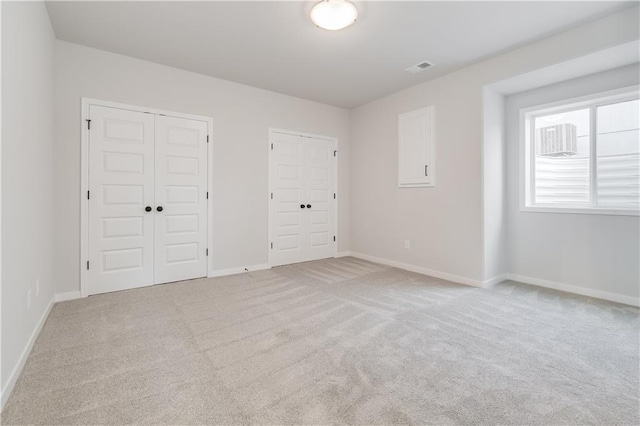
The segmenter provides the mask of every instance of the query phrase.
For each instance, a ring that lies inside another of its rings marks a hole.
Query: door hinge
[[[273,199],[273,193],[271,193],[270,196],[271,199]]]
[[[271,242],[270,245],[271,249],[273,249],[273,242]]]
[[[208,144],[209,142],[209,135],[207,135],[206,140]]]
[[[428,176],[428,165],[425,165],[425,176]]]
[[[206,256],[208,256],[209,251],[207,247],[206,252]]]
[[[207,190],[206,195],[206,199],[209,199],[209,193]]]
[[[333,240],[335,243],[336,239],[336,236],[333,236]]]
[[[334,150],[334,155],[332,156],[336,157],[337,155],[337,150]]]
[[[87,198],[89,201],[90,197],[90,191],[87,191]]]
[[[271,150],[275,149],[274,148],[274,144],[272,142],[271,144]]]
[[[86,269],[89,270],[90,268],[90,263],[88,260],[86,263]]]
[[[88,128],[89,131],[90,129],[90,127],[91,119],[86,119],[87,124]]]
[[[333,196],[334,199],[336,199],[336,193],[334,193]]]

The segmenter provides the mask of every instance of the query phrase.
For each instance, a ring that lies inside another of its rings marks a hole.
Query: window
[[[640,106],[638,87],[528,109],[522,111],[524,151],[522,202],[522,210],[555,211],[619,214],[638,214],[640,207]]]

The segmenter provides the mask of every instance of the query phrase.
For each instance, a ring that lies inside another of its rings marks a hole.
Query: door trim
[[[80,216],[80,289],[81,297],[89,296],[88,273],[86,266],[89,256],[89,235],[88,231],[89,221],[88,200],[86,196],[89,186],[89,133],[86,120],[88,120],[90,106],[98,106],[181,118],[206,122],[209,141],[207,148],[207,181],[208,191],[211,192],[213,175],[213,118],[209,117],[182,113],[94,99],[82,97],[81,102],[81,115],[80,119],[81,135],[81,144],[80,148],[81,160]],[[207,275],[211,274],[213,270],[213,256],[212,252],[213,242],[213,219],[211,213],[213,209],[213,194],[209,194],[207,202],[207,242],[209,250],[209,255],[207,261]]]
[[[268,236],[266,245],[268,254],[268,264],[269,268],[273,267],[272,250],[270,245],[272,241],[272,228],[271,205],[270,207],[271,200],[270,195],[273,191],[271,177],[271,169],[273,168],[271,150],[272,136],[275,133],[312,138],[329,141],[335,143],[336,152],[339,153],[339,143],[338,138],[322,135],[282,129],[278,128],[270,127],[269,130],[267,145],[268,159],[268,189],[267,193],[268,219]],[[338,178],[338,158],[336,154],[336,162],[333,171],[333,176],[335,184],[335,188],[336,198],[334,203],[335,227],[334,232],[336,237],[336,241],[333,247],[333,258],[337,257],[339,236],[338,201],[339,203],[338,190],[339,185]]]

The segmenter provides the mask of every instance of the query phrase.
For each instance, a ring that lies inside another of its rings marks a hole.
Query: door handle
[[[155,209],[159,212],[162,212],[163,211],[163,207],[161,206],[159,206]]]
[[[309,204],[307,204],[306,207],[310,209],[312,206]]]
[[[304,203],[303,205],[302,203],[300,206],[301,209],[304,209],[305,207]]]
[[[425,176],[428,176],[428,165],[425,165]]]
[[[146,212],[148,212],[152,211],[152,207],[150,206],[146,206],[145,209]]]

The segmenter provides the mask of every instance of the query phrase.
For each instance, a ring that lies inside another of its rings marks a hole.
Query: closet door
[[[273,133],[271,141],[273,147],[270,152],[270,180],[273,194],[270,198],[270,215],[271,265],[276,266],[304,261],[306,256],[305,248],[308,244],[308,223],[306,215],[306,200],[305,155],[306,151],[305,138],[296,135]]]
[[[162,283],[207,276],[207,123],[203,121],[185,119],[158,115],[155,122],[155,265],[155,283]]]
[[[275,266],[332,257],[335,251],[336,201],[334,197],[335,191],[335,142],[311,137],[275,132],[271,133],[270,142],[272,146],[270,153],[270,209],[269,213],[270,265]]]
[[[154,206],[154,115],[106,107],[91,106],[89,112],[90,121],[89,142],[89,195],[88,214],[89,258],[88,271],[89,293],[94,294],[144,286],[153,284],[153,255],[154,212],[145,210]]]
[[[334,142],[313,138],[307,138],[305,154],[306,158],[305,165],[306,206],[305,227],[308,231],[308,236],[305,240],[306,260],[312,260],[332,257],[334,253],[335,206],[335,201],[333,197],[335,185],[334,178],[334,169],[335,163],[333,154],[335,147]]]

